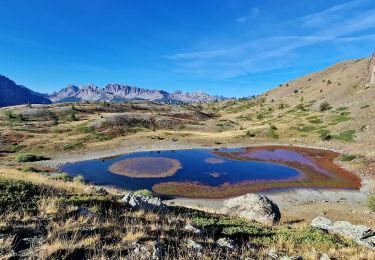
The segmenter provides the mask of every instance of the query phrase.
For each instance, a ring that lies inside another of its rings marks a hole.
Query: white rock
[[[227,238],[221,238],[216,241],[216,244],[221,247],[225,247],[230,249],[234,249],[236,247],[236,243],[232,240]]]
[[[227,214],[234,215],[266,224],[274,224],[279,222],[281,217],[280,211],[277,205],[271,200],[268,197],[261,195],[250,193],[245,195],[224,201],[224,205],[223,212]]]
[[[167,206],[163,203],[162,202],[160,198],[156,197],[150,197],[135,195],[131,193],[127,193],[123,198],[122,201],[126,204],[131,206],[132,208],[137,209],[147,210],[163,212],[167,212],[168,210]]]
[[[200,229],[196,228],[190,224],[186,224],[183,229],[187,232],[196,234],[198,235],[202,233],[202,231]]]

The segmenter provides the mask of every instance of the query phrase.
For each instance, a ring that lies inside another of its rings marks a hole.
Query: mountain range
[[[40,93],[35,92],[23,86],[15,84],[15,82],[4,76],[0,75],[0,107],[16,105],[29,103],[38,104],[48,104],[52,103],[48,96]]]
[[[56,103],[65,102],[88,101],[108,101],[117,102],[131,100],[147,100],[162,103],[166,103],[170,104],[181,103],[206,102],[212,102],[226,99],[224,97],[214,96],[201,92],[193,92],[189,93],[187,92],[177,91],[170,93],[163,90],[153,90],[126,85],[116,84],[109,84],[102,88],[101,88],[91,84],[77,87],[78,86],[70,85],[57,92],[52,93],[49,97],[52,102]]]
[[[108,84],[103,89],[92,84],[79,86],[70,85],[57,92],[50,94],[44,94],[33,91],[23,86],[15,84],[15,82],[4,76],[0,75],[0,107],[30,103],[37,104],[44,104],[70,102],[87,101],[99,101],[118,102],[132,100],[147,100],[160,103],[175,104],[183,103],[206,102],[212,102],[227,99],[224,97],[218,96],[214,96],[201,92],[187,92],[177,91],[170,93],[163,90],[153,90],[132,86],[117,84]]]

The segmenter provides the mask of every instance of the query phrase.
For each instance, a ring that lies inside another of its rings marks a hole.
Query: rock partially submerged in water
[[[275,224],[279,222],[281,218],[281,214],[278,207],[272,200],[265,196],[256,194],[249,193],[245,195],[238,197],[230,199],[224,201],[224,213],[241,217],[263,223],[269,225]]]
[[[354,225],[347,221],[340,221],[334,222],[327,218],[321,217],[317,217],[311,221],[311,226],[313,227],[321,229],[329,232],[335,234],[354,240],[358,244],[365,246],[375,251],[375,232],[371,228],[361,225]]]
[[[155,197],[143,196],[130,193],[127,193],[122,199],[123,202],[128,205],[135,209],[139,209],[149,211],[167,212],[168,208],[162,201],[159,197]]]

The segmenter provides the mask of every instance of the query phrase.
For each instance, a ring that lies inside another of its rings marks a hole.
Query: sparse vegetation
[[[370,209],[375,212],[375,194],[371,194],[373,195],[369,195],[367,200],[367,204]]]
[[[326,130],[321,130],[320,132],[320,136],[321,140],[326,141],[331,140],[332,138],[332,134],[331,136],[330,131]]]
[[[246,132],[246,136],[249,137],[254,137],[257,135],[255,133],[249,130],[247,131]]]
[[[85,181],[84,177],[81,175],[77,175],[79,176],[75,176],[73,179],[74,182],[80,183],[84,183]]]
[[[46,157],[32,154],[21,154],[17,157],[17,161],[20,162],[32,162],[44,160],[49,159],[47,158]]]
[[[274,129],[270,129],[266,132],[266,136],[273,139],[279,139],[279,136]]]
[[[351,161],[357,158],[357,156],[352,154],[344,154],[340,156],[339,160],[344,161]]]
[[[135,195],[147,197],[152,197],[154,196],[153,192],[146,189],[140,189],[142,190],[138,190],[134,192]]]
[[[320,105],[319,109],[320,111],[324,111],[328,110],[332,108],[329,103],[325,101],[326,102],[322,102]]]
[[[347,131],[343,131],[338,134],[339,135],[337,135],[332,136],[336,139],[348,142],[354,141],[355,139],[355,130],[345,130]]]

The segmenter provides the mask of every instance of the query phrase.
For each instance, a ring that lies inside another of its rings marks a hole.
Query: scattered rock
[[[368,227],[361,225],[354,225],[349,222],[345,221],[340,221],[334,222],[329,219],[322,217],[317,217],[311,221],[311,226],[313,227],[325,230],[331,233],[340,235],[353,240],[357,243],[361,245],[365,246],[375,251],[375,232]]]
[[[7,235],[5,234],[0,233],[0,244],[3,244],[7,237]]]
[[[140,244],[136,242],[135,241],[132,245],[133,250],[131,250],[129,255],[131,258],[138,259],[142,260],[151,259],[152,256],[150,251],[146,245]]]
[[[152,246],[153,250],[152,257],[153,260],[162,260],[163,258],[164,252],[164,248],[162,244],[158,241],[153,241]]]
[[[302,260],[304,259],[300,256],[294,256],[290,257],[288,256],[284,256],[278,259],[281,260]]]
[[[95,190],[95,194],[99,195],[103,195],[104,196],[109,195],[109,192],[105,189],[102,187],[95,187],[96,191]]]
[[[203,249],[202,245],[190,239],[188,239],[186,243],[187,247],[190,248],[195,249],[193,250],[201,251]]]
[[[230,249],[234,249],[236,247],[236,243],[232,240],[227,238],[221,238],[216,241],[216,244],[221,247],[225,247]]]
[[[79,215],[83,216],[88,217],[90,218],[95,216],[95,213],[86,208],[82,207],[79,207],[75,212]]]
[[[272,250],[268,252],[268,256],[272,258],[273,259],[277,259],[279,257],[275,250]]]
[[[233,215],[241,217],[260,222],[266,224],[274,224],[279,222],[281,217],[281,213],[277,205],[271,200],[268,197],[261,195],[249,193],[245,195],[224,201],[224,207],[223,209],[224,213]]]
[[[13,249],[15,253],[20,254],[24,251],[29,249],[30,247],[38,245],[41,245],[45,240],[43,236],[31,236],[33,237],[28,237],[20,239],[15,241]]]
[[[328,255],[324,253],[325,254],[320,255],[320,256],[319,260],[331,260],[331,259]]]
[[[104,196],[109,195],[109,193],[106,189],[102,187],[93,186],[89,186],[84,189],[85,192],[93,195],[100,195]]]
[[[196,228],[190,224],[186,224],[184,227],[184,229],[186,232],[193,233],[199,235],[203,232],[200,229]]]
[[[147,210],[163,212],[167,212],[168,210],[167,206],[162,202],[160,198],[156,197],[149,197],[137,195],[131,194],[133,193],[128,193],[123,197],[122,201],[126,204],[131,206],[132,208],[137,209]]]

